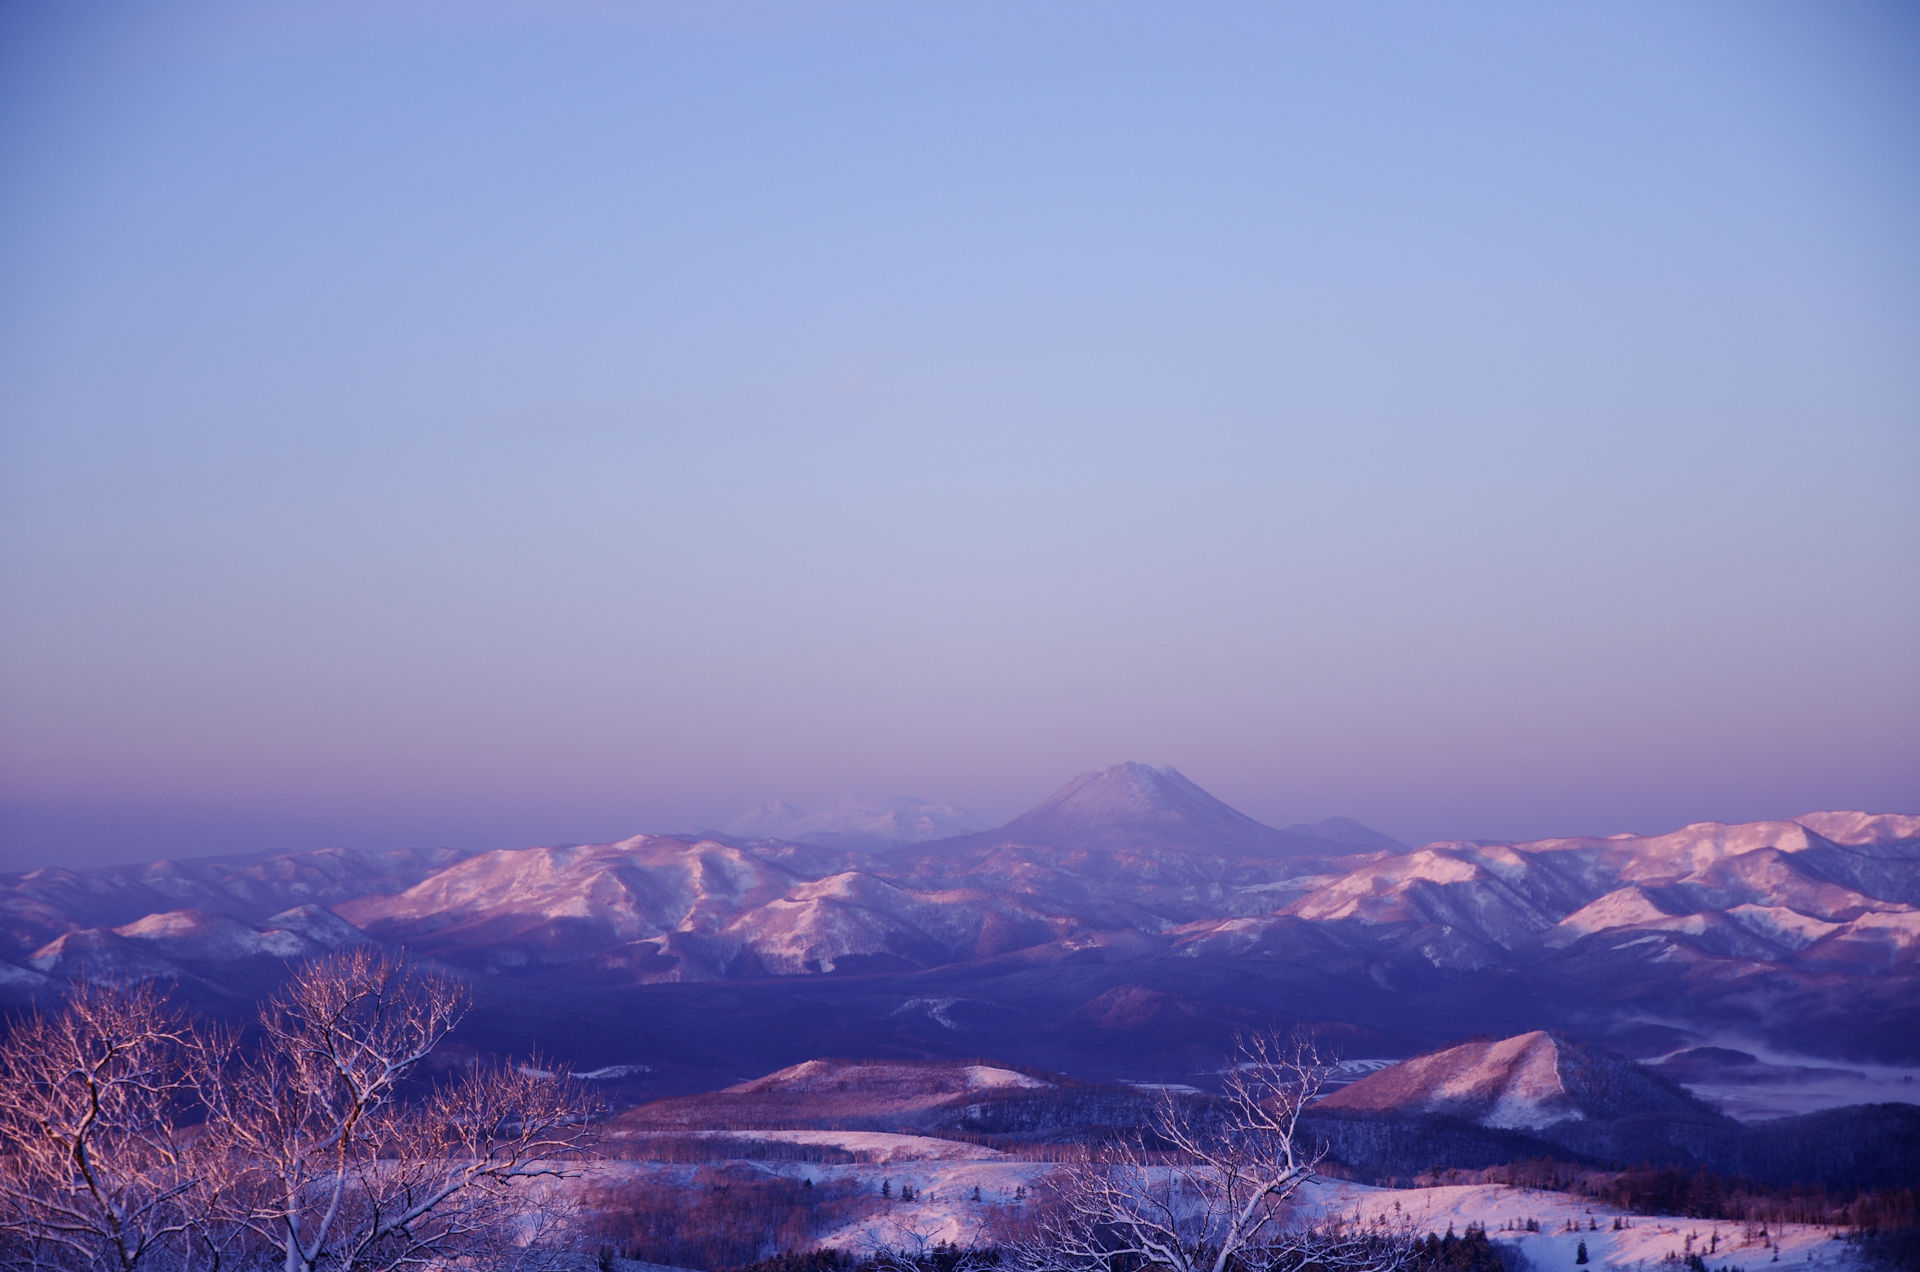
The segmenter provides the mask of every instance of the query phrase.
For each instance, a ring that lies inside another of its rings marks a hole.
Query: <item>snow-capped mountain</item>
[[[458,861],[467,854],[451,849],[360,850],[332,848],[308,852],[251,854],[78,869],[46,867],[29,872],[0,875],[0,956],[17,960],[64,933],[92,927],[114,927],[151,915],[186,909],[253,923],[295,906],[310,905],[325,907],[361,896],[398,891]]]
[[[69,979],[169,980],[217,978],[235,962],[265,959],[276,963],[304,959],[368,940],[364,934],[340,917],[317,906],[303,904],[255,924],[192,909],[155,913],[115,928],[96,927],[67,931],[28,956],[26,966],[45,975]]]
[[[1705,823],[1660,836],[1562,839],[1525,843],[1449,842],[1367,862],[1318,884],[1261,924],[1200,924],[1182,935],[1191,947],[1221,938],[1243,942],[1290,919],[1307,921],[1348,942],[1393,949],[1442,969],[1473,970],[1581,945],[1642,950],[1640,957],[1682,961],[1697,955],[1865,969],[1913,963],[1920,912],[1911,899],[1920,883],[1920,836],[1893,838],[1915,828],[1916,819],[1818,813],[1807,820],[1853,838],[1840,842],[1815,833],[1807,822]]]
[[[1353,822],[1339,821],[1335,839],[1275,830],[1222,803],[1174,769],[1127,763],[1080,776],[1035,808],[997,829],[896,850],[887,857],[884,868],[923,887],[991,884],[1051,912],[1072,914],[1080,931],[1126,929],[1158,932],[1205,917],[1267,914],[1335,872],[1382,854],[1370,841],[1384,838]]]
[[[338,906],[340,913],[375,935],[441,957],[494,971],[578,964],[598,978],[635,981],[710,980],[733,976],[830,972],[856,966],[928,966],[1046,940],[1061,931],[1061,922],[1018,901],[976,889],[912,890],[856,870],[809,878],[780,854],[705,840],[642,836],[612,844],[493,852],[459,864],[394,897],[365,898]]]
[[[1329,855],[1351,855],[1356,848],[1373,846],[1352,842],[1357,832],[1364,841],[1376,835],[1366,828],[1339,818],[1330,835],[1275,830],[1223,803],[1171,767],[1155,768],[1131,762],[1082,774],[1039,805],[1000,827],[945,844],[947,852],[961,851],[967,842],[1027,845],[1067,851],[1202,851],[1230,857],[1317,858]]]

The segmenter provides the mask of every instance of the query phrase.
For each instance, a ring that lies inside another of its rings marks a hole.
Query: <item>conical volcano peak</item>
[[[1238,818],[1242,816],[1201,789],[1171,766],[1156,768],[1130,760],[1103,770],[1081,774],[1032,812],[1049,811],[1069,813],[1095,821],[1126,819],[1204,807]]]
[[[1211,795],[1175,769],[1129,762],[1079,776],[1044,802],[1004,826],[977,838],[1059,848],[1110,851],[1144,849],[1249,856],[1351,853],[1351,848],[1280,831],[1254,820]]]

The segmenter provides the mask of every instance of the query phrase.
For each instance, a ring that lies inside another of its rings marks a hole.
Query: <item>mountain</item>
[[[921,888],[987,882],[1047,910],[1074,914],[1081,929],[1160,931],[1205,917],[1267,914],[1336,871],[1380,854],[1351,842],[1275,830],[1220,801],[1173,769],[1127,763],[1081,775],[1036,807],[996,829],[893,850],[886,859],[892,873]],[[1355,823],[1343,823],[1343,834],[1373,834]]]
[[[722,830],[727,835],[750,839],[771,839],[845,850],[869,851],[895,845],[946,838],[978,830],[980,824],[972,815],[950,805],[905,798],[887,801],[847,801],[831,809],[805,812],[783,801],[768,801],[730,821]]]
[[[1542,1030],[1513,1037],[1467,1042],[1383,1068],[1322,1098],[1317,1110],[1447,1116],[1491,1128],[1539,1130],[1565,1121],[1606,1120],[1650,1114],[1694,1120],[1715,1120],[1715,1111],[1630,1061]]]
[[[1246,860],[1086,857],[1081,877],[1123,880],[1106,898],[1126,894],[1167,923],[1135,925],[1160,941],[1160,953],[1136,955],[1138,966],[1167,968],[1167,977],[1129,973],[1127,981],[1202,1002],[1251,975],[1269,981],[1273,998],[1315,1018],[1437,1038],[1466,1028],[1508,1034],[1549,1026],[1649,1057],[1722,1040],[1748,1040],[1783,1054],[1920,1064],[1920,859],[1920,818],[1823,812],[1800,820],[1740,824],[1701,823],[1661,835],[1570,838],[1518,843],[1448,841],[1401,853],[1359,855],[1321,875],[1280,880],[1249,870]],[[1070,863],[1008,849],[1007,866],[1024,887],[1062,894]],[[1200,996],[1166,959],[1214,969],[1216,989]],[[966,865],[985,874],[978,854]],[[1806,1088],[1782,1097],[1811,1099]]]
[[[1284,833],[1294,836],[1344,844],[1373,851],[1404,852],[1409,850],[1409,846],[1349,818],[1333,817],[1314,823],[1298,823],[1284,828]]]
[[[0,875],[0,957],[18,960],[67,932],[126,924],[150,915],[189,909],[250,924],[299,905],[329,906],[358,897],[401,890],[461,860],[467,854],[451,849],[363,850],[332,848],[308,852],[250,854],[77,869],[46,867],[29,872]]]
[[[1171,767],[1155,768],[1129,761],[1101,771],[1081,774],[1042,803],[999,828],[949,843],[980,842],[1023,844],[1073,851],[1197,850],[1228,857],[1320,857],[1333,850],[1335,855],[1350,855],[1354,844],[1345,838],[1275,830],[1220,801]],[[1373,834],[1354,822],[1342,824],[1366,835]]]
[[[516,974],[568,966],[598,982],[620,983],[697,980],[930,966],[1048,940],[1067,929],[1067,921],[980,889],[913,890],[861,871],[842,870],[816,877],[780,845],[742,847],[711,840],[642,835],[610,844],[499,851],[465,861],[395,896],[364,898],[337,906],[340,914],[382,939],[488,972]]]
[[[1067,1079],[983,1063],[959,1061],[813,1059],[713,1092],[658,1101],[623,1115],[617,1126],[625,1130],[683,1127],[756,1127],[825,1126],[894,1131],[950,1119],[954,1111],[1026,1092],[1053,1091],[1068,1083]]]
[[[1905,1104],[1858,1105],[1748,1123],[1735,1122],[1668,1079],[1621,1056],[1542,1030],[1511,1037],[1468,1041],[1381,1069],[1320,1099],[1308,1110],[1306,1125],[1345,1165],[1370,1178],[1410,1175],[1444,1166],[1475,1168],[1497,1163],[1547,1159],[1617,1168],[1647,1163],[1759,1179],[1777,1186],[1816,1183],[1838,1189],[1902,1186],[1920,1164],[1920,1106]]]
[[[1286,835],[1243,816],[1172,770],[1129,764],[1081,777],[1048,801],[997,831],[896,846],[876,853],[813,849],[783,840],[642,836],[609,844],[502,851],[465,860],[397,895],[349,900],[338,911],[376,936],[489,972],[518,974],[568,966],[605,984],[930,968],[1040,946],[1080,934],[1116,929],[1151,931],[1236,903],[1266,910],[1300,870],[1329,858],[1351,861],[1357,850],[1333,841]],[[730,829],[802,828],[807,818],[784,806],[766,806]],[[864,826],[901,828],[908,817],[934,824],[933,806],[901,804]]]
[[[66,932],[29,956],[26,964],[40,972],[61,975],[113,973],[120,976],[180,975],[190,968],[214,968],[244,959],[298,960],[367,941],[366,935],[338,916],[314,905],[295,907],[256,924],[191,909],[152,914],[112,929],[97,927]]]
[[[694,842],[668,837],[639,836],[613,843],[492,851],[456,864],[395,895],[355,899],[335,907],[338,913],[372,935],[491,972],[518,972],[593,958],[635,980],[652,979],[675,968],[702,980],[725,973],[706,948],[709,939],[742,911],[779,898],[802,880],[793,871],[745,850],[710,840]]]

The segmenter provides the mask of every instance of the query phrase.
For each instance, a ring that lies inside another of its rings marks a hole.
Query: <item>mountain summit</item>
[[[1206,792],[1170,766],[1156,768],[1135,762],[1127,762],[1099,771],[1080,774],[1054,795],[1020,818],[1020,822],[1064,817],[1084,826],[1105,823],[1125,824],[1147,818],[1162,820],[1181,815],[1206,819],[1234,819],[1252,825],[1256,824]]]
[[[1081,774],[1041,804],[998,829],[983,834],[997,841],[1040,845],[1073,850],[1173,849],[1187,851],[1200,850],[1241,857],[1287,856],[1302,853],[1326,854],[1331,846],[1339,856],[1354,853],[1354,844],[1333,844],[1325,837],[1281,831],[1256,821],[1214,797],[1173,768],[1127,762],[1100,771]]]
[[[1506,1038],[1474,1040],[1382,1069],[1323,1098],[1316,1107],[1325,1110],[1401,1114],[1441,1114],[1495,1128],[1538,1129],[1568,1121],[1607,1121],[1628,1116],[1656,1115],[1687,1120],[1712,1120],[1718,1115],[1685,1093],[1624,1058],[1543,1030]]]

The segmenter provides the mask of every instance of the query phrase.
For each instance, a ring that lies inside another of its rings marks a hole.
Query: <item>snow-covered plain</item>
[[[1837,1230],[1815,1225],[1779,1224],[1768,1226],[1766,1244],[1742,1222],[1636,1215],[1569,1194],[1491,1184],[1443,1186],[1411,1189],[1383,1189],[1336,1181],[1314,1181],[1307,1204],[1323,1213],[1407,1221],[1417,1233],[1461,1231],[1470,1223],[1484,1225],[1491,1240],[1516,1247],[1534,1270],[1574,1269],[1579,1243],[1586,1242],[1590,1267],[1636,1272],[1662,1267],[1670,1254],[1675,1262],[1697,1251],[1710,1269],[1840,1269],[1856,1266],[1854,1248],[1837,1239]],[[1509,1224],[1523,1228],[1528,1217],[1539,1220],[1540,1232],[1502,1230]],[[1631,1226],[1616,1232],[1611,1228],[1615,1216]]]
[[[1768,1224],[1764,1241],[1754,1227],[1736,1222],[1632,1214],[1570,1194],[1490,1183],[1395,1189],[1317,1178],[1295,1198],[1300,1218],[1336,1217],[1385,1222],[1418,1236],[1481,1224],[1492,1241],[1516,1248],[1535,1272],[1574,1271],[1579,1243],[1586,1243],[1591,1272],[1659,1272],[1697,1251],[1713,1272],[1736,1268],[1751,1272],[1845,1271],[1859,1266],[1855,1251],[1834,1228],[1799,1224]],[[965,1245],[989,1240],[992,1222],[1005,1208],[1021,1206],[1058,1166],[1020,1159],[989,1148],[929,1137],[864,1132],[788,1131],[749,1133],[757,1139],[842,1148],[871,1158],[853,1165],[773,1161],[752,1163],[767,1175],[809,1180],[854,1180],[877,1196],[884,1181],[892,1197],[881,1212],[821,1236],[820,1244],[862,1253],[880,1246],[922,1248],[943,1241]],[[698,1167],[622,1160],[596,1166],[594,1175],[650,1178],[664,1188],[686,1183]],[[913,1189],[913,1201],[900,1201],[903,1186]],[[1528,1219],[1537,1220],[1540,1232],[1524,1231]],[[1614,1230],[1615,1217],[1628,1226]]]

